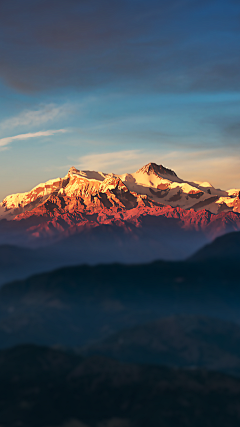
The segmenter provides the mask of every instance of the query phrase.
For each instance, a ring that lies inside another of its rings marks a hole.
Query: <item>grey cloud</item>
[[[236,90],[240,90],[240,82],[239,78],[240,72],[240,58],[234,55],[230,58],[228,58],[211,61],[203,67],[202,67],[201,71],[194,82],[192,84],[192,90],[204,90],[206,87],[206,82],[210,90],[214,91],[223,90],[221,91]]]
[[[234,140],[239,144],[240,140],[240,120],[231,123],[224,128],[224,132],[227,137],[229,137]]]
[[[83,89],[109,84],[124,86],[129,90],[183,91],[200,90],[240,90],[238,52],[238,44],[234,45],[227,42],[223,46],[224,31],[228,31],[236,17],[232,15],[226,19],[216,4],[216,21],[208,8],[217,3],[213,0],[206,1],[194,0],[143,0],[64,0],[21,0],[8,1],[4,0],[0,4],[0,76],[11,86],[23,91],[31,91],[68,86]],[[212,29],[222,32],[218,40],[212,36]]]
[[[240,138],[240,120],[236,113],[233,115],[233,110],[239,111],[240,101],[236,100],[234,101],[229,101],[224,103],[225,106],[224,113],[220,114],[217,116],[209,116],[202,121],[202,125],[210,125],[214,127],[217,132],[218,136],[216,143],[219,147],[221,146],[225,146],[236,148],[236,146],[239,146]],[[228,114],[226,114],[226,110],[230,110]]]

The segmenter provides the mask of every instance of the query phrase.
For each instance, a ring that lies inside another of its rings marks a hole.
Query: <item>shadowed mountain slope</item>
[[[195,316],[185,316],[174,316],[161,319],[121,331],[100,342],[85,349],[83,354],[91,355],[95,354],[102,355],[126,362],[173,366],[189,368],[194,367],[222,371],[236,375],[240,375],[240,326],[233,323],[214,318]]]
[[[159,262],[143,265],[123,265],[113,264],[107,265],[70,267],[31,277],[25,280],[8,284],[0,289],[0,345],[4,347],[20,343],[31,342],[38,344],[62,345],[79,347],[104,338],[122,329],[130,327],[175,314],[194,315],[202,315],[240,322],[240,283],[238,262],[229,260],[223,263],[215,262]]]
[[[90,229],[86,228],[79,233],[73,235],[62,240],[57,243],[37,248],[32,248],[9,245],[0,245],[0,285],[13,280],[26,278],[32,274],[52,270],[64,266],[84,264],[94,265],[100,263],[106,264],[116,262],[123,262],[129,264],[133,263],[150,262],[157,259],[167,259],[184,258],[188,256],[192,253],[193,248],[198,249],[207,241],[205,237],[195,232],[186,231],[179,227],[179,221],[176,219],[169,219],[162,217],[156,217],[146,216],[142,219],[143,227],[138,227],[127,222],[124,229],[115,225],[102,225]]]
[[[221,374],[198,370],[188,371],[156,367],[123,364],[101,357],[94,357],[86,359],[57,350],[33,346],[23,346],[0,352],[0,421],[2,427],[14,427],[19,424],[28,427],[139,427],[154,427],[160,425],[166,427],[201,427],[205,425],[209,427],[223,427],[227,426],[238,427],[240,422],[239,408],[240,390],[240,380]]]
[[[230,260],[240,261],[240,232],[234,233],[229,233],[223,236],[217,238],[211,243],[207,245],[202,248],[195,254],[191,258],[192,261],[207,261],[218,260],[224,262]]]
[[[148,216],[143,216],[142,221],[143,227],[137,227],[129,223],[125,224],[126,228],[122,229],[114,225],[101,225],[90,230],[86,228],[81,232],[64,239],[57,243],[39,248],[23,248],[19,246],[7,245],[0,245],[0,285],[13,280],[26,278],[32,274],[47,271],[64,266],[84,264],[94,265],[100,263],[109,264],[107,263],[123,262],[127,264],[146,262],[159,259],[186,259],[192,252],[193,248],[198,251],[188,259],[192,262],[212,262],[215,258],[215,264],[220,260],[237,261],[240,257],[240,232],[229,233],[216,239],[210,244],[203,246],[206,242],[206,238],[198,232],[189,231],[179,227],[179,219]],[[197,276],[195,272],[193,277]]]

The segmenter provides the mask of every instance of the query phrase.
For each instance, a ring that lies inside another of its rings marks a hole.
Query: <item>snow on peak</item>
[[[116,189],[121,191],[128,192],[129,191],[127,187],[122,181],[120,177],[115,176],[112,174],[111,174],[107,176],[103,182],[101,188],[100,186],[100,191],[106,192],[104,191],[109,190],[114,190]]]
[[[70,199],[76,197],[81,198],[86,205],[90,203],[91,198],[96,196],[96,194],[105,193],[105,201],[106,197],[112,200],[116,197],[129,202],[131,195],[145,197],[152,202],[173,207],[180,207],[184,209],[192,209],[196,210],[206,209],[213,213],[232,210],[240,213],[240,189],[232,189],[227,192],[222,190],[215,189],[209,182],[185,181],[178,177],[174,171],[156,163],[149,163],[133,174],[126,173],[122,175],[113,174],[113,173],[108,174],[94,171],[82,171],[73,166],[69,170],[67,175],[63,178],[57,178],[38,185],[28,192],[9,195],[0,204],[0,218],[14,216],[33,209],[37,206],[43,203],[51,196],[58,197],[58,195]],[[100,195],[96,200],[102,200]]]
[[[177,177],[176,173],[170,169],[166,168],[162,165],[158,165],[155,163],[151,163],[151,162],[139,169],[136,173],[145,173],[149,175],[151,174],[160,175],[160,176],[164,175],[168,175],[172,176]]]
[[[238,197],[239,199],[240,193],[240,189],[231,189],[227,191],[228,195],[231,197]]]
[[[68,175],[79,174],[80,173],[80,169],[79,171],[76,167],[73,166],[69,169],[68,174]]]
[[[4,212],[6,213],[9,211],[17,209],[24,210],[27,206],[29,210],[34,207],[34,204],[43,202],[51,194],[58,191],[63,188],[67,185],[69,180],[65,177],[66,178],[58,178],[50,180],[44,183],[39,184],[33,188],[29,192],[12,194],[6,197],[1,204],[1,207],[4,208]]]
[[[73,167],[71,167],[68,172],[68,176],[76,176],[76,175],[82,178],[87,178],[85,179],[92,180],[103,181],[107,175],[108,174],[101,173],[103,172],[89,171],[90,170],[84,171],[78,170],[77,168]]]
[[[192,182],[196,184],[200,187],[211,188],[213,187],[212,184],[206,181],[205,182],[195,181],[194,181]]]

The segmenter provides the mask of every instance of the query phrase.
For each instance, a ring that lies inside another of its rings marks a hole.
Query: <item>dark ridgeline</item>
[[[173,259],[178,258],[183,259],[193,252],[193,248],[197,249],[207,242],[206,237],[202,233],[194,231],[186,231],[180,227],[180,223],[179,219],[149,216],[145,216],[141,219],[142,227],[137,227],[131,223],[126,223],[126,230],[115,225],[99,225],[95,228],[83,230],[81,232],[65,238],[57,242],[38,248],[21,247],[22,242],[19,242],[19,246],[6,244],[0,246],[0,285],[15,280],[24,279],[33,274],[49,271],[65,266],[84,264],[92,265],[101,264],[107,264],[116,262],[129,264],[136,263],[144,263],[159,259]],[[1,234],[1,220],[0,222],[0,236]],[[16,240],[14,233],[14,243]]]
[[[103,339],[118,331],[161,318],[174,315],[201,316],[213,317],[238,323],[240,319],[240,295],[238,259],[238,242],[240,233],[234,233],[219,238],[217,248],[221,247],[221,241],[227,238],[236,241],[234,259],[229,249],[230,257],[226,256],[224,260],[214,256],[216,241],[204,249],[208,254],[205,260],[203,250],[186,262],[170,262],[158,261],[150,264],[132,265],[111,264],[107,265],[69,267],[31,277],[25,280],[10,283],[0,288],[0,346],[4,347],[28,342],[44,345],[58,345],[76,347],[88,345],[96,340]],[[213,255],[211,259],[209,254],[211,250]]]
[[[239,406],[240,392],[240,379],[227,376],[220,373],[208,372],[204,370],[185,370],[162,367],[125,364],[99,356],[85,359],[74,354],[47,348],[27,345],[0,352],[0,418],[1,426],[12,427],[19,425],[26,427],[99,427],[153,427],[162,425],[166,427],[201,427],[205,425],[212,427],[238,427],[240,422]]]
[[[144,265],[122,265],[118,264],[70,267],[30,277],[26,280],[9,283],[0,289],[0,406],[0,426],[12,427],[20,425],[32,427],[139,427],[162,425],[166,427],[239,426],[240,376],[240,323],[239,232],[221,237],[186,262],[168,262],[160,261]],[[228,257],[220,248],[228,247]]]

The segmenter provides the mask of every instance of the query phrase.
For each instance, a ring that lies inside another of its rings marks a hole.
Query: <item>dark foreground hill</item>
[[[0,285],[15,280],[24,279],[33,274],[38,274],[65,266],[72,266],[82,264],[95,265],[101,263],[106,264],[120,262],[127,264],[148,262],[160,259],[164,260],[185,259],[191,255],[190,261],[195,262],[210,262],[240,261],[240,232],[229,233],[216,239],[211,243],[203,247],[207,242],[206,236],[201,238],[194,232],[188,232],[175,226],[175,219],[168,219],[168,228],[165,223],[167,219],[160,218],[154,221],[151,217],[144,217],[145,227],[148,231],[145,235],[143,230],[137,228],[133,234],[131,230],[132,225],[128,224],[127,230],[122,230],[115,226],[103,225],[91,230],[84,230],[79,234],[68,237],[57,243],[37,248],[32,248],[10,245],[0,245]],[[199,250],[196,254],[190,255],[194,250]],[[196,269],[195,275],[198,273]]]
[[[123,229],[115,225],[100,225],[97,227],[83,229],[80,233],[67,237],[56,243],[54,240],[48,245],[40,247],[25,247],[10,245],[0,245],[0,285],[15,280],[24,279],[33,274],[37,274],[65,266],[79,265],[88,264],[88,265],[105,264],[119,262],[127,264],[136,263],[145,263],[160,259],[184,259],[208,242],[203,233],[198,234],[195,230],[189,231],[185,230],[178,226],[179,219],[169,218],[145,216],[142,220],[144,227],[140,228],[130,223],[126,223]],[[0,238],[1,236],[1,223],[0,225]]]
[[[28,427],[152,427],[160,426],[169,427],[227,427],[238,427],[240,423],[239,403],[240,399],[240,380],[221,374],[198,370],[190,371],[160,367],[122,364],[103,357],[84,358],[57,350],[34,346],[22,346],[0,352],[0,426],[5,427],[23,426]]]
[[[219,263],[218,261],[212,262],[210,266],[208,262],[158,262],[146,265],[110,265],[70,267],[39,275],[3,286],[0,290],[0,348],[28,342],[46,345],[58,345],[79,347],[104,338],[120,330],[168,316],[182,314],[208,316],[236,322],[240,322],[240,279],[238,263],[229,261]]]
[[[239,262],[240,258],[240,232],[233,232],[217,238],[211,243],[207,245],[202,248],[195,254],[191,258],[192,261],[218,261],[218,262],[233,261]]]
[[[205,368],[209,370],[214,370],[221,371],[240,376],[240,326],[223,320],[197,316],[181,316],[174,316],[153,321],[146,324],[129,328],[112,335],[106,339],[88,347],[82,350],[82,354],[89,355],[101,355],[109,357],[125,362],[161,365],[176,367],[191,368]]]
[[[235,258],[196,260],[181,262],[169,262],[159,261],[151,264],[139,265],[129,265],[111,264],[107,265],[70,267],[39,275],[5,285],[0,290],[0,349],[19,344],[30,343],[44,345],[80,348],[92,346],[107,339],[112,335],[126,333],[121,331],[133,328],[129,333],[131,337],[126,339],[126,347],[120,347],[118,356],[113,348],[101,353],[125,360],[149,363],[167,363],[176,366],[202,366],[239,375],[239,327],[234,324],[240,324],[240,279],[237,249]],[[136,358],[138,343],[135,334],[139,326],[139,335],[147,337],[140,354]],[[149,334],[147,322],[157,322],[152,324]],[[174,321],[160,320],[170,316]],[[128,357],[123,357],[125,350]],[[179,339],[183,346],[179,345]],[[132,350],[135,356],[131,356]]]

